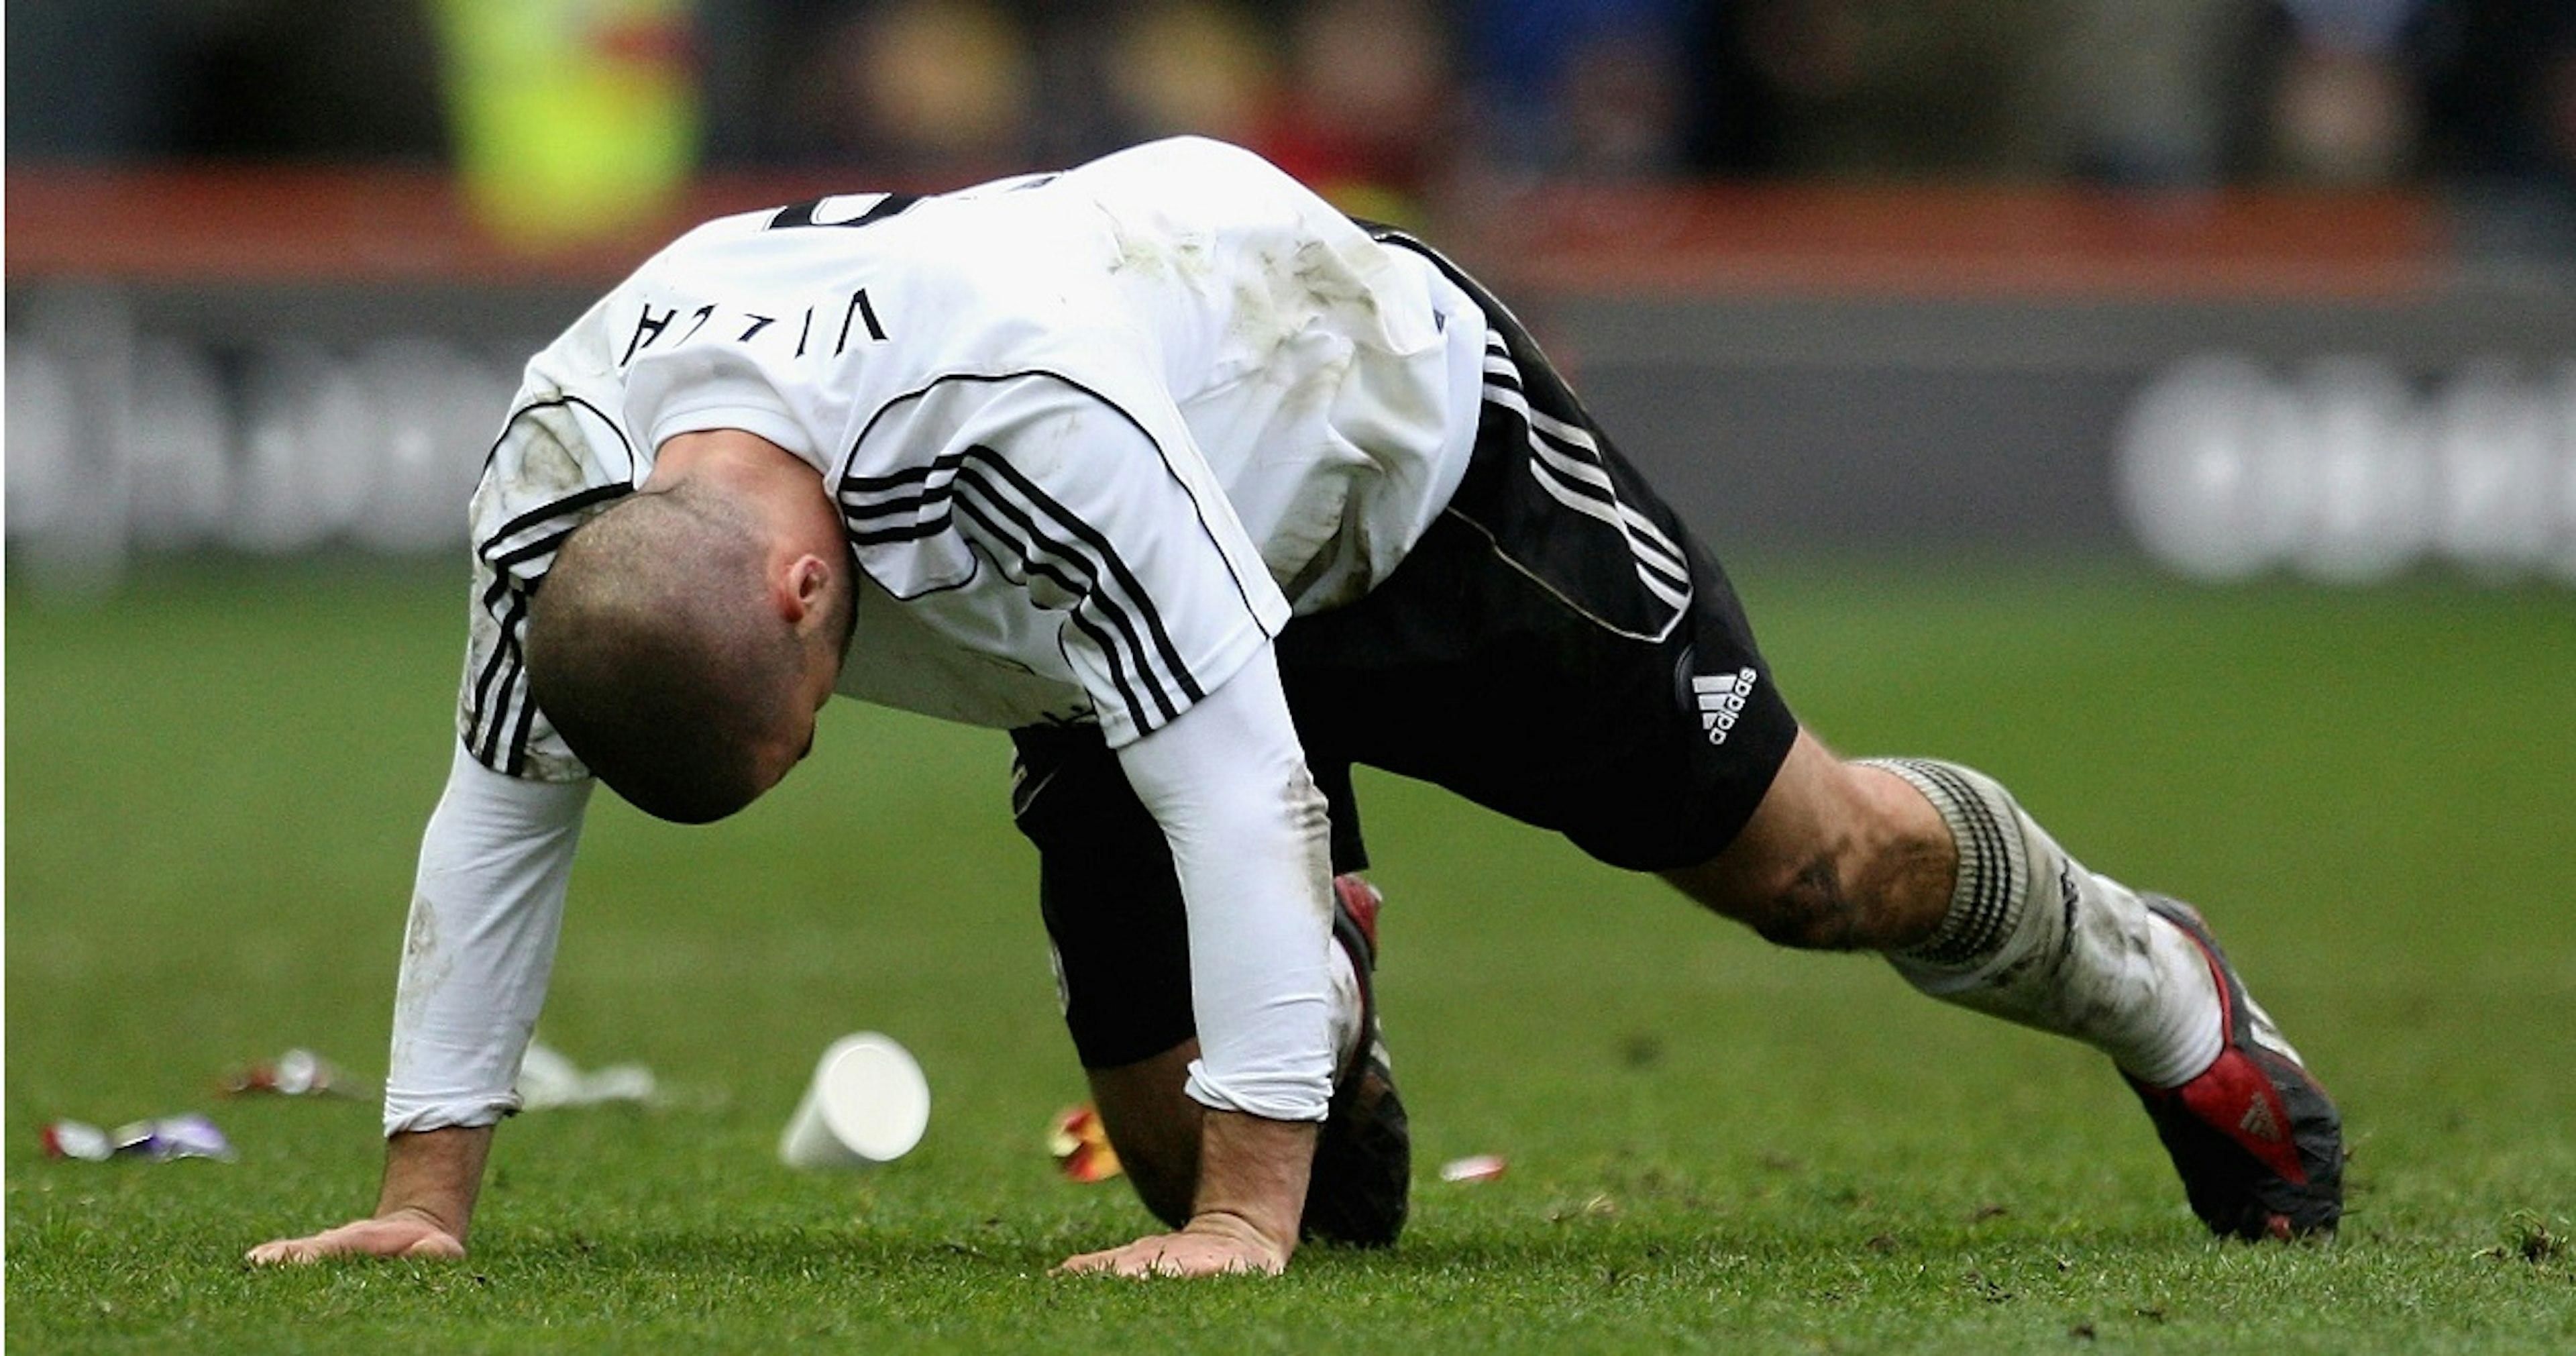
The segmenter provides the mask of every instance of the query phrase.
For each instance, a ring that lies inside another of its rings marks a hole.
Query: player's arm
[[[1326,1113],[1331,1086],[1331,881],[1327,811],[1309,776],[1269,646],[1291,611],[1155,369],[1124,370],[1100,353],[1133,355],[1121,335],[1103,332],[1096,352],[1062,329],[1049,340],[1086,378],[1078,382],[1036,365],[1012,377],[941,380],[871,419],[834,493],[863,564],[895,597],[938,599],[952,612],[982,597],[1006,617],[1034,606],[1060,618],[1026,662],[1039,670],[1068,662],[1139,797],[1164,830],[1187,909],[1193,1000],[1202,1049],[1186,1088],[1206,1109],[1196,1216],[1183,1231],[1067,1262],[1068,1269],[1185,1272],[1280,1269],[1293,1251],[1316,1130]],[[990,643],[991,630],[951,624],[950,638],[969,649]]]
[[[1283,1268],[1295,1247],[1317,1128],[1327,1112],[1333,1063],[1329,977],[1331,877],[1328,815],[1290,720],[1273,656],[1266,645],[1227,681],[1171,723],[1121,749],[1122,765],[1141,798],[1165,829],[1188,910],[1193,997],[1203,1054],[1191,1067],[1188,1094],[1206,1107],[1195,1215],[1181,1231],[1068,1261],[1067,1269],[1190,1274]]]
[[[334,1254],[462,1256],[494,1123],[517,1107],[516,1079],[549,979],[568,878],[591,782],[531,782],[490,771],[459,749],[444,793],[424,835],[401,965],[385,1099],[386,1168],[373,1215],[309,1237],[276,1240],[251,1251],[253,1262],[307,1261]]]

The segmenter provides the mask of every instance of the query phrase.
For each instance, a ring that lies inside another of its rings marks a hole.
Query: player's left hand
[[[1248,1223],[1230,1215],[1204,1214],[1195,1217],[1179,1232],[1150,1236],[1121,1247],[1072,1257],[1055,1269],[1060,1273],[1106,1272],[1126,1277],[1195,1276],[1241,1273],[1275,1275],[1285,1270],[1289,1250],[1270,1241]]]

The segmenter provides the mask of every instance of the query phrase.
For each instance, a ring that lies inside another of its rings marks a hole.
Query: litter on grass
[[[232,1162],[237,1154],[221,1131],[203,1115],[190,1113],[127,1123],[108,1131],[81,1121],[63,1120],[48,1124],[42,1131],[42,1145],[48,1157],[97,1162],[124,1160],[159,1162],[185,1158],[202,1158]]]
[[[218,1085],[226,1095],[329,1096],[356,1098],[372,1095],[374,1088],[351,1078],[334,1063],[306,1048],[292,1048],[273,1060],[253,1063],[228,1071]]]
[[[532,1042],[524,1056],[517,1084],[523,1110],[528,1111],[619,1102],[653,1103],[661,1090],[651,1069],[639,1063],[622,1063],[586,1072],[553,1048]]]
[[[1087,1103],[1058,1112],[1046,1141],[1061,1173],[1069,1180],[1081,1183],[1094,1183],[1118,1177],[1123,1170],[1094,1107]]]

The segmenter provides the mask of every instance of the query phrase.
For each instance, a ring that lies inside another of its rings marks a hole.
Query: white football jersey
[[[694,230],[652,258],[532,361],[472,505],[478,579],[459,724],[468,749],[488,768],[551,781],[584,773],[528,699],[519,653],[527,598],[567,532],[646,480],[658,445],[679,433],[733,427],[761,435],[814,465],[840,509],[863,582],[844,693],[978,725],[1097,720],[1114,746],[1159,728],[1224,681],[1293,615],[1360,597],[1404,556],[1463,475],[1477,419],[1486,320],[1471,301],[1419,253],[1387,246],[1251,153],[1206,140],[1176,138],[1077,167],[926,197],[860,194],[719,219]]]

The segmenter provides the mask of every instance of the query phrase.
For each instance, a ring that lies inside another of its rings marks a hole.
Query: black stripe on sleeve
[[[633,493],[632,486],[618,484],[594,487],[557,500],[515,518],[485,541],[479,553],[493,576],[479,603],[497,626],[493,646],[473,686],[468,728],[475,734],[474,751],[485,765],[515,775],[523,770],[535,711],[525,689],[523,638],[528,602],[543,578],[522,578],[516,571],[531,562],[547,561],[596,507]]]
[[[1142,716],[1146,708],[1138,699],[1137,685],[1141,683],[1164,721],[1177,716],[1179,707],[1145,661],[1142,638],[1127,606],[1105,589],[1104,572],[1097,561],[1049,536],[1026,510],[996,491],[975,466],[962,468],[956,482],[971,493],[956,497],[958,506],[996,541],[1011,546],[1019,556],[1024,573],[1047,578],[1078,598],[1068,617],[1100,646],[1126,709]]]
[[[509,589],[503,605],[494,614],[499,629],[496,640],[477,683],[469,728],[475,735],[474,751],[479,761],[503,771],[515,771],[519,761],[515,753],[504,762],[499,745],[500,720],[494,716],[496,705],[505,707],[521,683],[522,664],[519,631],[525,615],[525,594]]]
[[[505,548],[504,544],[535,528],[566,517],[586,514],[587,510],[634,493],[633,487],[622,483],[592,487],[550,502],[510,520],[480,544],[477,552],[488,562],[518,561],[543,552],[520,547]],[[543,538],[548,550],[570,531],[568,526]]]
[[[959,530],[957,518],[962,515],[973,530],[962,533],[970,551],[989,558],[1023,588],[1031,577],[1049,580],[1078,600],[1068,618],[1100,647],[1124,706],[1142,716],[1149,711],[1138,690],[1141,682],[1152,709],[1167,720],[1178,714],[1178,704],[1144,659],[1148,631],[1131,618],[1137,590],[1114,587],[1121,571],[1112,570],[1055,526],[1055,517],[1006,492],[981,457],[970,460],[971,451],[943,455],[926,468],[931,474],[868,478],[872,485],[904,485],[902,495],[870,504],[853,504],[843,495],[845,523],[854,543],[876,545],[913,541]],[[886,526],[861,527],[861,521],[897,520]]]
[[[1192,703],[1205,697],[1205,692],[1192,675],[1142,582],[1118,554],[1108,537],[1050,497],[1033,481],[990,448],[974,447],[967,450],[977,466],[998,476],[1053,522],[1055,528],[1082,543],[1074,554],[1087,555],[1137,612],[1150,638],[1155,654]],[[1166,718],[1179,714],[1176,707],[1166,711]]]
[[[1192,672],[1142,580],[1119,554],[1110,538],[1053,497],[992,447],[975,446],[880,474],[844,473],[835,484],[835,498],[855,548],[919,541],[959,528],[954,515],[970,503],[957,493],[962,483],[985,509],[967,540],[990,560],[997,545],[1029,565],[1051,559],[1089,579],[1070,618],[1102,649],[1115,677],[1123,670],[1144,686],[1142,695],[1120,688],[1141,728],[1152,729],[1206,696],[1206,687]],[[946,375],[881,405],[854,440],[853,456],[887,416],[948,383],[996,384],[1042,379],[1078,394],[1121,419],[1156,453],[1166,474],[1188,503],[1247,617],[1261,614],[1247,584],[1219,543],[1207,510],[1159,440],[1132,412],[1083,383],[1048,370],[1031,369],[1006,373]],[[921,591],[957,588],[972,578],[972,572]],[[1006,505],[1016,533],[991,518]]]
[[[1173,719],[1188,704],[1204,697],[1204,688],[1189,671],[1148,593],[1107,537],[1045,493],[988,447],[971,447],[889,476],[845,478],[839,499],[852,542],[864,546],[916,541],[957,529],[961,514],[974,529],[966,536],[999,564],[1015,567],[1022,586],[1031,577],[1048,579],[1078,599],[1068,618],[1100,647],[1124,706],[1141,718]],[[895,490],[896,494],[870,503],[859,498],[862,492]]]

